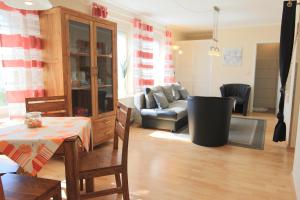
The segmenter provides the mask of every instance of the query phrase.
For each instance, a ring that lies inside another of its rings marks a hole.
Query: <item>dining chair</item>
[[[68,111],[67,107],[66,98],[65,96],[51,96],[47,97],[41,97],[27,98],[25,99],[26,107],[26,112],[41,112],[43,117],[63,117],[68,116]],[[55,157],[62,157],[64,154],[64,150],[62,145],[55,153]]]
[[[7,173],[12,173],[16,174],[19,168],[19,165],[14,162],[8,158],[8,157],[4,155],[0,155],[0,176],[1,176]]]
[[[61,117],[68,116],[68,112],[66,100],[65,96],[52,96],[50,97],[43,97],[27,98],[25,99],[26,107],[26,112],[41,112],[42,116],[49,117],[53,117],[53,116],[57,117]]]
[[[61,191],[61,186],[59,181],[52,180],[33,177],[21,175],[10,174],[6,174],[0,177],[0,199],[3,200],[50,200],[51,198],[54,200],[62,200]]]
[[[112,175],[115,175],[116,187],[114,188],[108,189],[100,191],[95,191],[93,187],[91,193],[90,191],[81,195],[81,199],[93,198],[95,197],[109,195],[119,193],[123,194],[123,200],[129,200],[128,175],[127,169],[128,151],[129,134],[131,109],[120,103],[118,103],[116,113],[115,127],[114,134],[114,138],[113,145],[93,150],[80,158],[79,169],[80,169],[79,176],[80,179],[89,179],[97,177]],[[91,184],[91,182],[86,182],[86,188],[92,188],[88,184]],[[118,149],[119,145],[119,138],[122,143],[122,148]]]

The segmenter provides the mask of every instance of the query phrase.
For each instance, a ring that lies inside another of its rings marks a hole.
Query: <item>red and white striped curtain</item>
[[[10,117],[20,117],[24,115],[25,111],[24,100],[28,97],[39,97],[44,95],[43,72],[42,63],[40,29],[38,11],[28,11],[15,9],[7,6],[0,0],[0,60],[1,74],[0,74],[6,94],[6,100],[8,104]]]
[[[139,19],[133,19],[133,51],[134,57],[133,55],[134,73],[134,92],[140,92],[146,87],[150,87],[154,85],[153,59],[153,27],[149,25],[144,23]]]
[[[166,31],[165,34],[165,58],[164,75],[164,83],[167,84],[175,83],[176,82],[175,77],[175,70],[173,61],[172,46],[172,34],[170,31]]]

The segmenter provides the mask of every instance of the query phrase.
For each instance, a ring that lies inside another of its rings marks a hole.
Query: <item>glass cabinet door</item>
[[[110,112],[114,110],[114,84],[113,80],[114,75],[113,64],[113,34],[112,30],[96,26],[96,47],[97,63],[96,68],[97,66],[97,81],[98,103],[98,114]]]
[[[71,70],[71,85],[72,107],[72,116],[92,116],[92,98],[91,75],[91,28],[90,24],[81,22],[74,20],[70,19],[69,22],[69,57],[69,61]]]

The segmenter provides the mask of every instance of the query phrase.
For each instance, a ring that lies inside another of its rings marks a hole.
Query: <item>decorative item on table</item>
[[[106,8],[105,6],[95,3],[97,2],[93,2],[92,5],[92,16],[101,18],[105,18],[103,19],[107,18],[108,14],[107,6]]]
[[[88,116],[88,109],[86,108],[81,107],[78,107],[74,108],[75,117],[76,116]]]
[[[28,127],[29,128],[37,128],[42,127],[42,121],[41,112],[28,112],[30,113],[26,113],[25,122],[25,123]]]

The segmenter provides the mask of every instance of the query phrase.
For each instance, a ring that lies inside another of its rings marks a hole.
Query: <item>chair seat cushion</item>
[[[243,104],[244,102],[245,101],[241,98],[236,96],[230,96],[230,97],[235,99],[237,105],[238,104]]]
[[[187,101],[185,100],[179,100],[177,101],[172,102],[174,103],[169,104],[169,107],[165,109],[142,109],[141,111],[141,115],[144,117],[149,117],[158,119],[173,120],[177,121],[187,116]]]
[[[89,152],[82,156],[81,156],[79,161],[80,163],[79,168],[81,173],[82,172],[89,171],[107,168],[121,166],[121,156],[122,154],[120,150],[115,150],[113,149],[113,145],[107,145],[109,146],[102,147],[93,151]]]
[[[55,189],[60,188],[60,182],[58,181],[52,180],[33,177],[20,175],[10,174],[6,174],[1,177],[3,186],[3,188],[6,199],[18,199],[22,200],[33,199],[38,199],[38,197],[44,196],[51,193],[51,191],[55,191]]]

